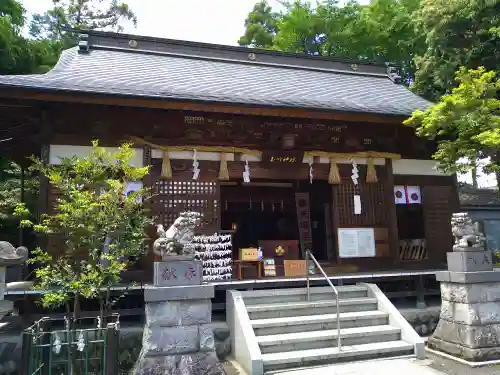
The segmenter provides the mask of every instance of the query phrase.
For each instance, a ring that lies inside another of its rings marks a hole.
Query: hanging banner
[[[394,186],[394,196],[396,204],[420,204],[422,203],[420,187],[418,186]]]
[[[405,186],[404,186],[396,185],[398,186],[394,186],[394,195],[395,203],[398,204],[406,204],[407,200],[406,191]]]
[[[311,231],[310,208],[310,202],[309,193],[299,192],[301,193],[295,193],[296,208],[298,225],[299,227],[299,236],[302,253],[303,256],[306,249],[312,250],[312,236]]]
[[[422,203],[421,196],[420,187],[418,186],[406,186],[406,192],[407,200],[408,204],[420,204]]]

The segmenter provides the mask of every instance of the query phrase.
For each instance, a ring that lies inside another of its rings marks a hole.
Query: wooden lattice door
[[[216,181],[181,181],[157,179],[153,184],[153,198],[151,208],[154,216],[157,217],[158,223],[163,224],[165,228],[168,228],[182,212],[191,211],[200,212],[203,216],[202,223],[196,232],[207,234],[212,234],[220,230],[220,184]]]
[[[333,199],[334,203],[333,208],[336,227],[374,227],[387,225],[387,218],[385,204],[384,205],[385,197],[384,184],[380,182],[379,183],[361,184],[357,187],[349,183],[345,183],[333,186]],[[354,214],[354,197],[357,193],[361,196],[361,214],[358,215]]]

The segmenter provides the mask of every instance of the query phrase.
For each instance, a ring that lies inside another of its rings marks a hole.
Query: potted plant
[[[130,144],[124,144],[114,153],[108,152],[94,141],[92,152],[86,157],[61,158],[60,165],[46,165],[34,157],[33,169],[46,177],[59,196],[50,213],[41,215],[39,222],[35,223],[28,219],[29,213],[25,205],[19,204],[14,210],[22,227],[28,227],[44,236],[61,239],[62,249],[38,248],[32,251],[29,262],[36,265],[34,287],[42,291],[41,304],[47,308],[59,308],[63,305],[67,313],[62,324],[46,317],[24,331],[23,360],[26,374],[35,373],[40,366],[42,373],[49,373],[56,360],[60,361],[68,374],[88,373],[93,372],[116,375],[118,352],[117,344],[119,321],[116,315],[109,316],[110,307],[117,301],[112,296],[112,287],[119,283],[121,275],[143,254],[147,228],[152,224],[152,220],[147,214],[144,203],[151,195],[140,183],[149,172],[149,167],[135,167],[131,165],[133,150]],[[83,299],[99,300],[100,314],[89,321],[80,311],[80,304]]]

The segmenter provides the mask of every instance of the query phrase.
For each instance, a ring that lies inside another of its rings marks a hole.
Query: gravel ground
[[[466,365],[429,353],[428,352],[425,362],[426,366],[430,368],[438,371],[446,375],[500,375],[500,365],[486,367],[472,368]],[[238,370],[230,361],[224,361],[223,365],[226,371],[227,375],[246,375]],[[369,369],[365,375],[370,375]]]
[[[245,375],[247,374],[242,374],[231,362],[226,360],[227,361],[223,361],[222,364],[227,374],[228,375]]]

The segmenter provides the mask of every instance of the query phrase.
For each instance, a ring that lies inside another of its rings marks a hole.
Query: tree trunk
[[[478,188],[478,171],[477,158],[477,154],[473,161],[473,164],[471,172],[472,180],[472,185],[474,188]]]
[[[493,156],[492,158],[494,163],[497,167],[498,168],[495,172],[495,174],[497,185],[497,189],[499,192],[500,193],[500,152],[496,152]]]

